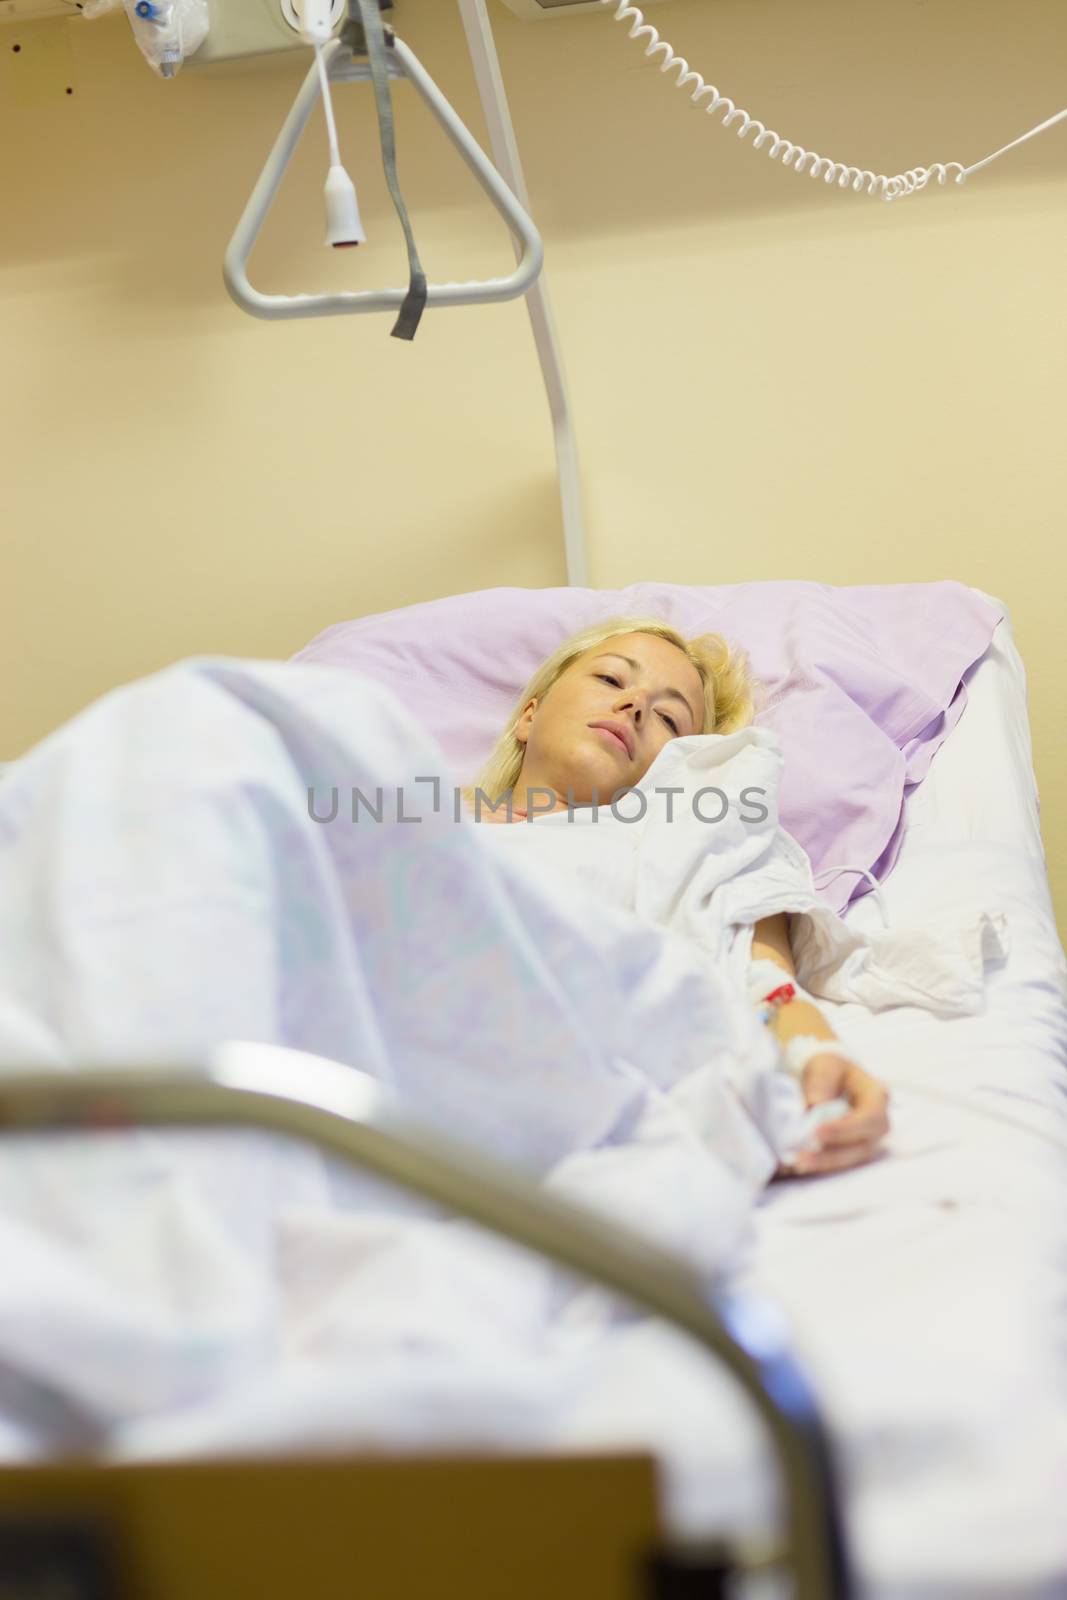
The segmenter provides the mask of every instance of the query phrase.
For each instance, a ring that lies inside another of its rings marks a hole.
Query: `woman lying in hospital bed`
[[[530,825],[470,827],[437,743],[388,691],[366,677],[315,665],[208,659],[184,663],[104,697],[18,762],[0,787],[0,1068],[204,1061],[228,1041],[280,1044],[340,1061],[392,1088],[410,1110],[684,1252],[708,1271],[730,1268],[748,1239],[753,1201],[797,1148],[808,1100],[843,1094],[850,1109],[825,1127],[813,1172],[868,1159],[886,1130],[886,1096],[803,996],[777,1008],[768,1028],[753,1004],[788,976],[816,995],[971,1012],[999,932],[995,916],[965,918],[917,964],[908,932],[851,933],[816,895],[806,855],[776,822],[781,749],[770,731],[752,726],[744,666],[714,641],[695,645],[638,618],[574,638],[543,665],[500,744],[523,751],[512,787],[550,791],[554,809]],[[247,1134],[164,1132],[70,1140],[61,1164],[49,1139],[19,1139],[0,1164],[0,1365],[63,1396],[107,1434],[115,1450],[167,1447],[166,1414],[211,1411],[207,1435],[248,1440],[249,1416],[278,1443],[342,1423],[351,1441],[365,1402],[383,1429],[380,1358],[467,1379],[460,1432],[471,1437],[474,1376],[500,1378],[483,1416],[496,1437],[502,1394],[531,1394],[510,1441],[549,1431],[553,1408],[531,1384],[547,1381],[567,1290],[550,1266],[507,1260],[463,1228],[284,1141]],[[55,1415],[0,1431],[0,1449],[17,1456],[57,1445]],[[781,1063],[778,1041],[815,1037],[803,1062],[804,1093]],[[476,1317],[454,1303],[461,1283],[475,1286]],[[245,1395],[227,1422],[213,1408],[225,1393]],[[372,1403],[356,1356],[367,1357],[378,1387]],[[506,764],[486,769],[497,795],[508,786]],[[588,801],[631,790],[607,812]],[[619,723],[622,741],[590,724]],[[303,1382],[298,1404],[283,1379]]]
[[[729,735],[749,726],[754,709],[753,689],[744,658],[716,634],[686,641],[675,629],[651,619],[618,619],[591,627],[567,641],[537,670],[476,785],[465,794],[473,820],[519,824],[553,814],[573,825],[578,806],[590,813],[582,822],[595,822],[612,831],[612,842],[628,854],[629,841],[618,824],[633,825],[635,806],[621,802],[648,774],[669,741],[696,735]],[[752,925],[750,987],[764,988],[769,1024],[785,1050],[782,1063],[797,1065],[808,1105],[846,1100],[852,1110],[813,1129],[814,1149],[800,1149],[785,1169],[799,1173],[832,1171],[870,1159],[888,1128],[886,1091],[851,1060],[820,1011],[798,995],[788,915],[780,911]],[[634,903],[623,869],[616,881],[616,903]],[[572,854],[568,865],[582,877],[584,864]],[[718,773],[725,777],[735,759],[732,752]],[[542,866],[551,859],[551,849],[539,853]],[[717,826],[714,803],[706,827]],[[583,828],[579,853],[590,838]]]

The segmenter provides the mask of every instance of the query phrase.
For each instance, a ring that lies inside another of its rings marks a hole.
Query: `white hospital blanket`
[[[302,663],[187,662],[103,699],[19,762],[0,788],[0,1071],[91,1063],[202,1060],[225,1039],[289,1045],[368,1071],[422,1115],[664,1241],[710,1272],[744,1264],[754,1203],[795,1127],[800,1104],[738,982],[753,920],[781,909],[801,911],[801,975],[808,987],[873,984],[883,1005],[906,976],[876,935],[852,935],[816,899],[803,853],[776,824],[778,749],[770,732],[671,742],[644,783],[766,788],[762,822],[666,821],[666,796],[642,826],[548,818],[507,828],[457,824],[417,776],[448,775],[438,748],[385,691],[353,675]],[[0,1164],[0,1368],[13,1399],[0,1450],[16,1456],[90,1438],[116,1456],[303,1443],[550,1442],[595,1435],[605,1405],[636,1440],[643,1423],[625,1368],[635,1330],[597,1295],[577,1294],[556,1272],[373,1182],[348,1176],[310,1151],[249,1133],[154,1133],[22,1140]],[[926,1004],[973,1011],[983,952],[966,933]],[[345,807],[350,790],[403,789],[408,825],[353,824]],[[711,1407],[726,1451],[739,1404],[724,1379]],[[319,811],[337,785],[341,811],[328,826],[309,816],[308,788]],[[33,1407],[46,1390],[64,1404]]]
[[[350,674],[304,663],[189,662],[106,696],[19,761],[0,787],[0,1069],[201,1061],[228,1039],[286,1045],[363,1070],[401,1097],[411,1112],[628,1221],[710,1269],[731,1265],[749,1237],[751,1210],[803,1108],[740,992],[694,942],[489,854],[480,828],[438,809],[419,774],[449,778],[437,746],[382,688]],[[194,1402],[279,1361],[295,1311],[276,1272],[279,1240],[299,1212],[330,1233],[338,1213],[395,1255],[395,1296],[363,1293],[368,1251],[353,1244],[360,1328],[382,1326],[454,1353],[468,1347],[462,1323],[437,1316],[434,1261],[422,1286],[403,1270],[414,1215],[444,1262],[453,1235],[428,1210],[279,1140],[245,1133],[163,1131],[95,1138],[19,1138],[0,1165],[0,1368],[47,1385],[102,1426]],[[346,800],[351,789],[385,794],[388,814],[422,817],[411,825],[352,823]],[[514,1303],[548,1303],[552,1272],[524,1261]],[[335,785],[346,799],[329,825],[312,820]],[[454,1249],[467,1256],[476,1246],[463,1234]]]

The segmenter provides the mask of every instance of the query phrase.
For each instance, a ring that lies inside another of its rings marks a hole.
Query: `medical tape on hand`
[[[837,1039],[823,1039],[810,1035],[796,1035],[782,1046],[782,1061],[785,1068],[791,1075],[800,1080],[808,1063],[816,1056],[823,1053],[835,1055],[850,1062],[854,1060],[852,1053]]]
[[[782,968],[769,959],[758,958],[750,961],[746,981],[746,987],[749,1000],[754,1005],[760,1005],[767,994],[782,986],[785,982],[791,982],[799,990],[796,980],[788,975]]]
[[[746,982],[747,993],[751,1004],[763,1008],[763,1021],[769,1021],[774,1008],[766,1004],[766,996],[787,981],[792,984],[796,992],[795,998],[813,1003],[810,996],[804,991],[795,978],[788,978],[781,967],[768,959],[758,958],[750,962]],[[837,1039],[819,1039],[815,1035],[795,1035],[781,1047],[781,1063],[784,1069],[800,1082],[809,1060],[821,1053],[835,1054],[851,1062],[855,1060],[854,1054]]]

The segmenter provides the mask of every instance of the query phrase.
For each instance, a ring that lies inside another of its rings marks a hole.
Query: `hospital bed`
[[[968,680],[969,708],[906,803],[907,829],[898,862],[881,890],[891,918],[921,920],[979,898],[1009,915],[1011,957],[989,976],[988,1008],[979,1016],[944,1019],[905,1006],[876,1016],[855,1005],[827,1006],[838,1029],[893,1091],[893,1128],[887,1158],[831,1179],[773,1184],[757,1214],[758,1250],[724,1295],[647,1245],[518,1182],[385,1117],[371,1101],[309,1105],[270,1093],[269,1051],[234,1071],[115,1082],[22,1080],[0,1092],[3,1127],[121,1126],[126,1121],[250,1119],[315,1139],[613,1287],[686,1331],[661,1338],[662,1386],[650,1392],[647,1439],[592,1413],[567,1454],[163,1463],[102,1467],[88,1458],[0,1471],[0,1548],[12,1573],[66,1572],[69,1593],[103,1593],[117,1562],[128,1593],[332,1594],[343,1571],[360,1594],[589,1595],[862,1594],[905,1600],[1048,1596],[1067,1592],[1067,1547],[1061,1520],[1067,1477],[1067,1295],[1067,1012],[1064,963],[1048,896],[1027,722],[1025,675],[1006,619]],[[747,1396],[749,1424],[718,1428],[730,1395],[706,1381],[709,1350]],[[875,928],[879,911],[870,895],[851,906],[847,919]]]

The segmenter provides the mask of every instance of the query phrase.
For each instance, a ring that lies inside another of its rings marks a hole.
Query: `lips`
[[[633,748],[632,735],[622,725],[605,722],[595,722],[588,726],[605,732],[614,737],[625,750],[629,759],[633,758]]]

